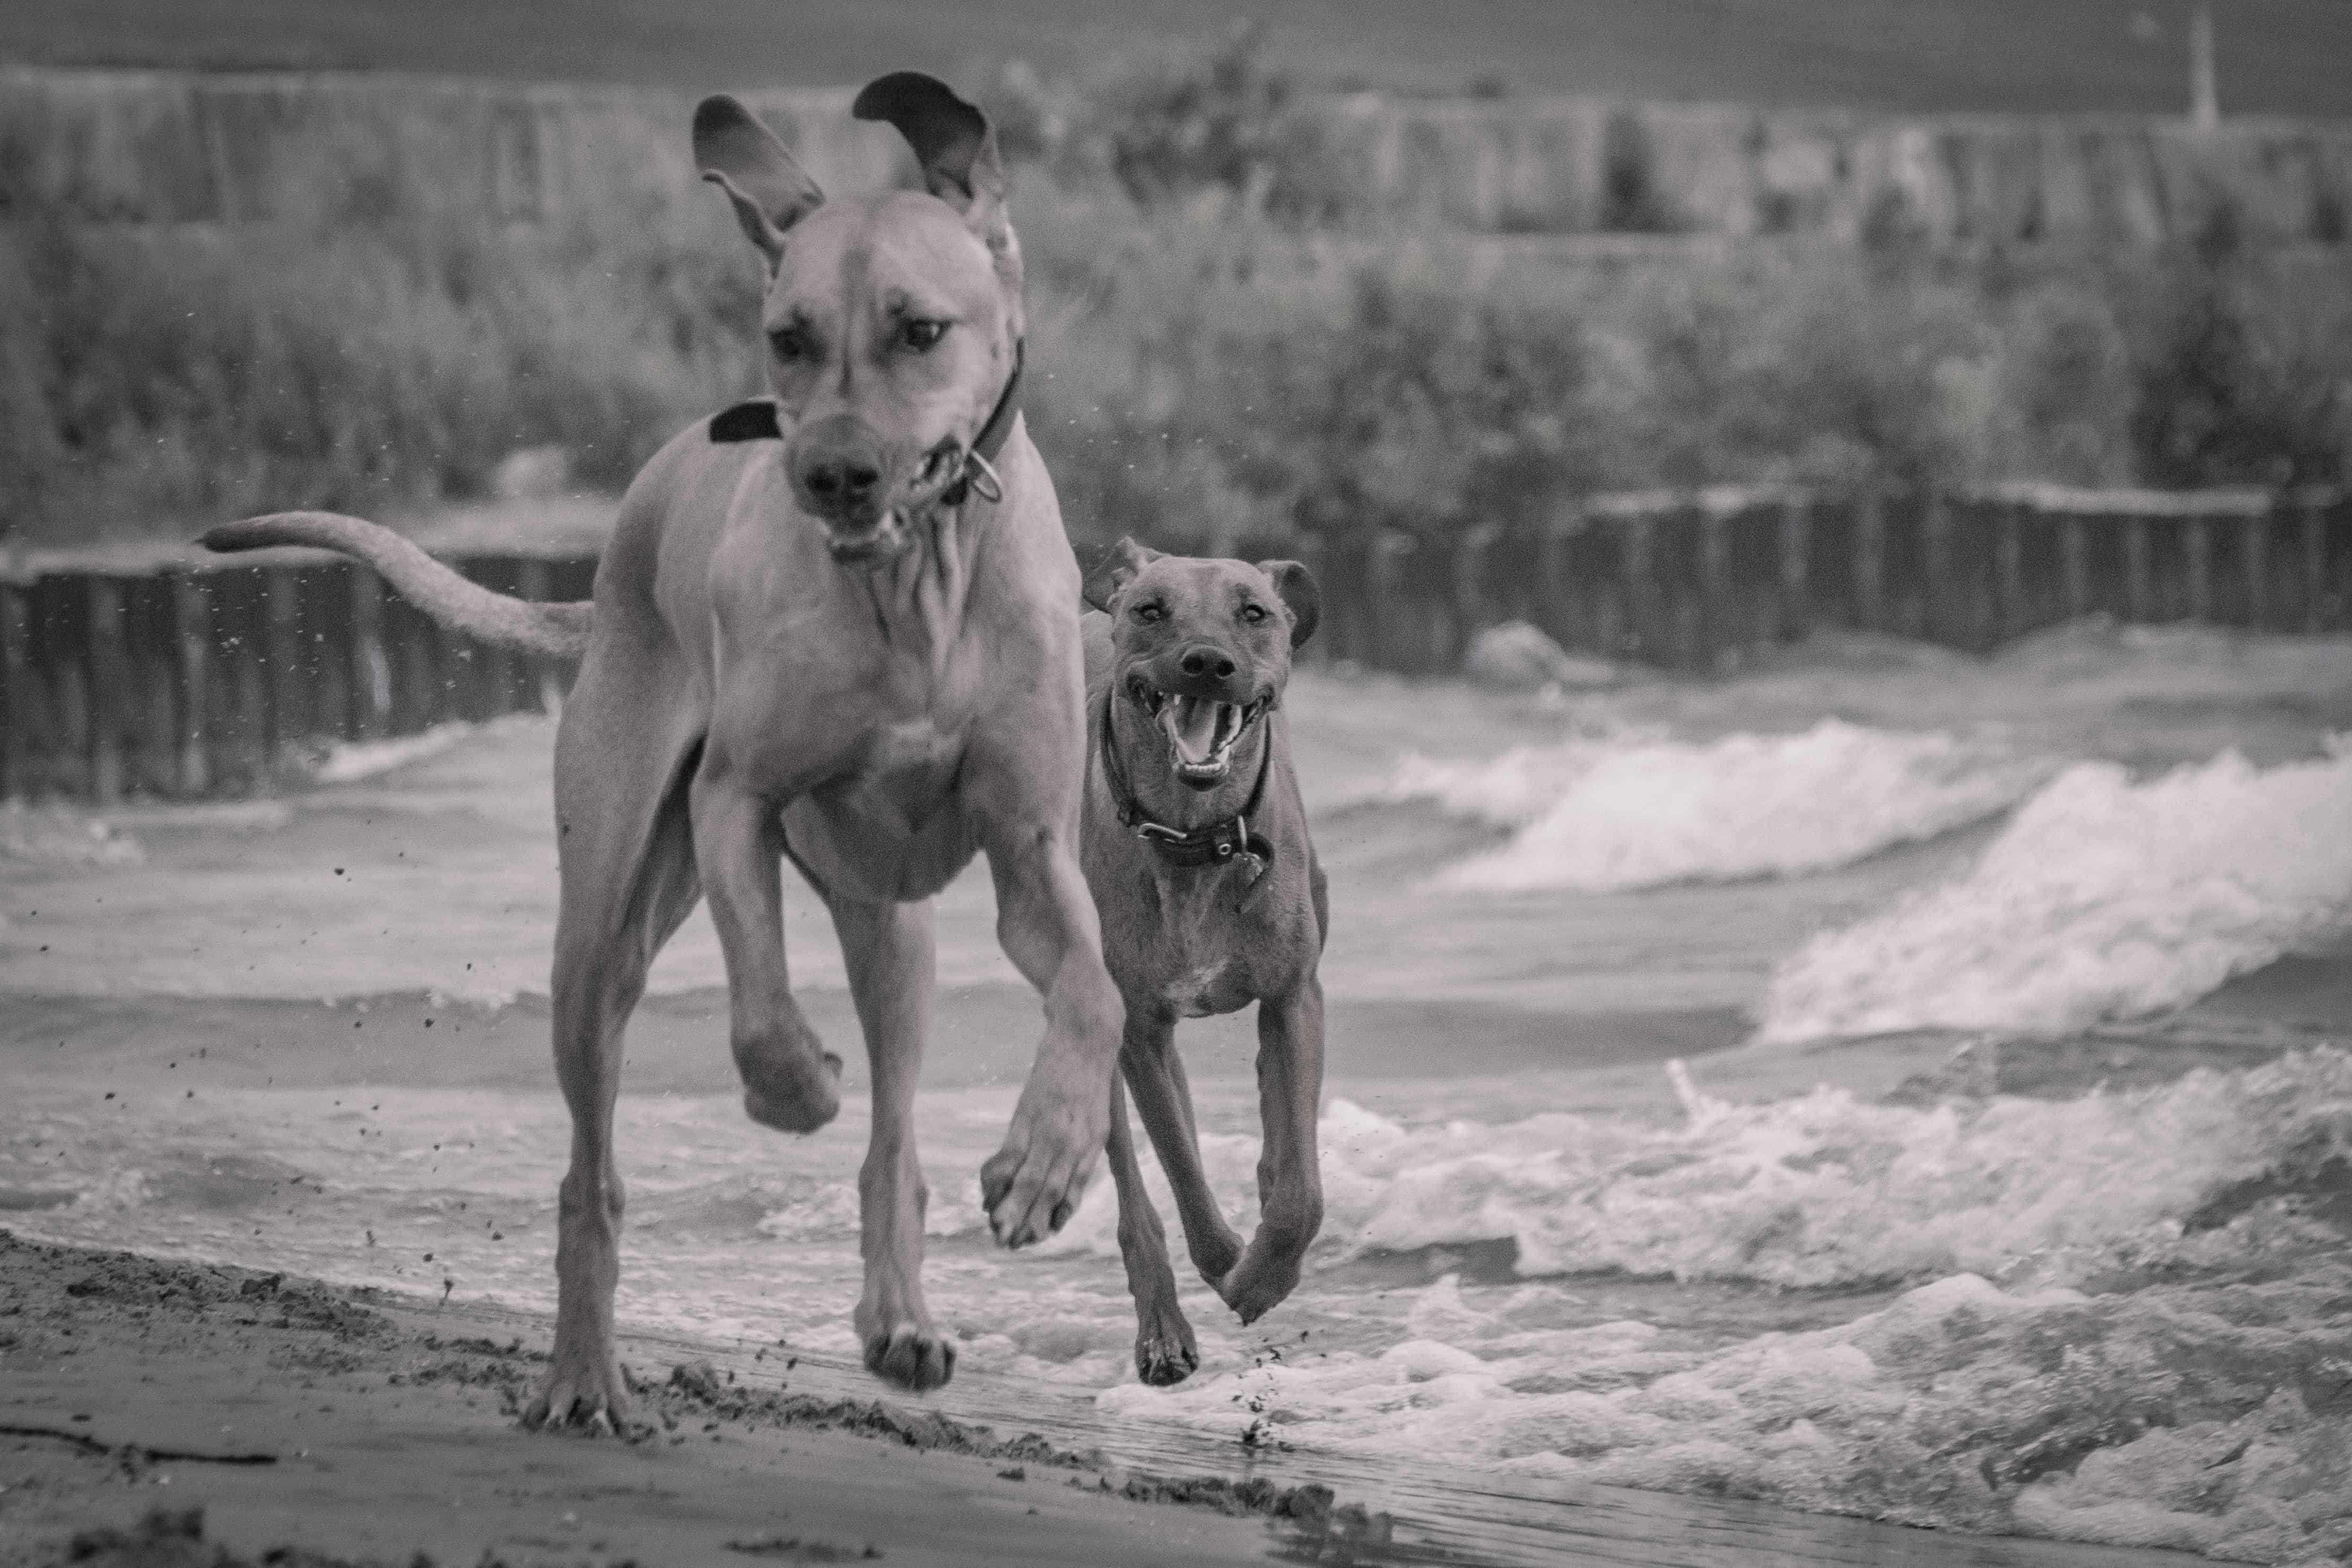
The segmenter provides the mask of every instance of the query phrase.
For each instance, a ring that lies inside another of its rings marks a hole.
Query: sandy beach
[[[243,1561],[279,1562],[283,1547],[328,1560],[642,1563],[1102,1563],[1129,1559],[1139,1539],[1169,1564],[1259,1561],[1278,1548],[1298,1561],[1345,1561],[1349,1543],[1387,1531],[1360,1507],[1335,1507],[1328,1489],[1175,1481],[1046,1442],[854,1398],[793,1391],[790,1373],[755,1392],[704,1360],[661,1364],[660,1346],[629,1347],[655,1379],[621,1440],[518,1434],[513,1415],[542,1355],[542,1325],[522,1317],[437,1312],[411,1300],[253,1272],[25,1244],[0,1234],[0,1306],[6,1397],[0,1423],[0,1562],[205,1563],[217,1547]]]

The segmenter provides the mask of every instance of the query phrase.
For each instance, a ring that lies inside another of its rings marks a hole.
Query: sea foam
[[[1933,837],[1995,814],[2028,794],[2048,767],[1940,732],[1903,732],[1826,720],[1796,734],[1735,734],[1703,742],[1637,734],[1517,748],[1485,761],[1406,756],[1384,792],[1391,801],[1431,800],[1451,815],[1512,830],[1507,843],[1451,867],[1440,879],[1465,889],[1619,891],[1685,881],[1800,874],[1843,866],[1894,845]]]
[[[1916,893],[1855,925],[1817,936],[1773,973],[1760,1008],[1760,1039],[1780,1041],[1942,1026],[2042,1036],[2185,1004],[2352,921],[2352,743],[2340,737],[2323,759],[2259,770],[2234,752],[2139,783],[2113,763],[2071,766],[2022,805],[1970,870],[1948,883]]]
[[[1216,1365],[1172,1391],[1124,1384],[1097,1395],[1108,1411],[1175,1422],[1202,1434],[1402,1458],[1431,1452],[1559,1479],[1747,1497],[1931,1525],[2200,1551],[2259,1563],[2310,1562],[2352,1544],[2352,1405],[2342,1393],[2352,1333],[2340,1308],[2352,1281],[2346,1236],[2295,1194],[2325,1191],[2352,1152],[2352,1057],[2325,1048],[2242,1072],[2200,1071],[2163,1087],[2060,1102],[2000,1098],[1970,1110],[1868,1106],[1830,1090],[1771,1106],[1730,1105],[1688,1091],[1684,1123],[1641,1131],[1621,1122],[1544,1115],[1508,1126],[1410,1128],[1345,1104],[1326,1118],[1326,1184],[1339,1254],[1504,1237],[1517,1241],[1521,1273],[1622,1269],[1846,1287],[1887,1278],[1923,1279],[1882,1308],[1832,1327],[1718,1342],[1631,1321],[1559,1327],[1567,1280],[1470,1290],[1449,1275],[1412,1301],[1396,1343]]]

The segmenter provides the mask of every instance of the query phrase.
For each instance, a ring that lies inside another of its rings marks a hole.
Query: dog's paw
[[[926,1324],[903,1322],[864,1334],[864,1359],[866,1369],[897,1386],[918,1394],[943,1387],[952,1378],[957,1356],[954,1343]]]
[[[756,1122],[782,1131],[810,1133],[828,1124],[839,1111],[842,1060],[835,1053],[793,1048],[756,1054],[748,1047],[738,1047],[737,1058],[745,1086],[744,1105],[747,1115]]]
[[[1199,1367],[1199,1353],[1192,1331],[1180,1312],[1172,1312],[1150,1326],[1139,1327],[1135,1347],[1135,1362],[1140,1382],[1152,1386],[1169,1386],[1181,1382]]]
[[[626,1380],[618,1360],[607,1352],[599,1354],[573,1355],[560,1352],[520,1416],[521,1425],[532,1430],[575,1430],[593,1435],[613,1436],[624,1430],[628,1408]]]
[[[1072,1093],[1068,1085],[1043,1091],[1034,1076],[1015,1111],[1003,1145],[981,1170],[983,1204],[995,1240],[1008,1248],[1023,1247],[1058,1231],[1076,1210],[1102,1152],[1108,1130],[1108,1092]]]
[[[1294,1254],[1262,1253],[1254,1248],[1244,1253],[1240,1263],[1223,1279],[1213,1283],[1217,1292],[1244,1325],[1251,1324],[1286,1300],[1299,1281],[1300,1258]]]
[[[1244,1246],[1240,1237],[1228,1229],[1220,1229],[1195,1238],[1188,1229],[1186,1237],[1188,1252],[1202,1280],[1213,1289],[1222,1289],[1222,1281],[1235,1270],[1243,1258]]]

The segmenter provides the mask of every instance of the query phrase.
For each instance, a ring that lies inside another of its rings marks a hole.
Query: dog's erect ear
[[[929,192],[962,212],[974,231],[987,237],[1003,221],[1007,183],[992,129],[985,114],[936,79],[919,72],[900,71],[879,78],[864,88],[854,101],[851,113],[859,120],[886,121],[898,130],[913,149]]]
[[[1163,553],[1125,536],[1110,549],[1086,579],[1083,589],[1084,601],[1094,609],[1108,612],[1118,591],[1144,566]]]
[[[768,128],[737,100],[725,94],[704,99],[695,112],[692,132],[694,156],[702,177],[719,185],[727,195],[746,235],[765,256],[772,273],[782,258],[784,233],[824,200],[823,193]]]
[[[1272,560],[1257,563],[1258,567],[1270,580],[1291,616],[1290,645],[1294,649],[1305,644],[1318,628],[1320,616],[1320,590],[1311,572],[1301,563],[1286,560]]]

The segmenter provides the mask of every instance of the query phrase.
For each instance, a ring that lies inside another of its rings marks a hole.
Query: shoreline
[[[239,1268],[26,1241],[0,1229],[0,1563],[207,1561],[213,1549],[257,1561],[539,1561],[660,1563],[866,1561],[945,1564],[1101,1563],[1130,1552],[1139,1535],[1169,1563],[1262,1562],[1272,1546],[1317,1562],[1329,1549],[1383,1539],[1391,1521],[1318,1486],[1245,1477],[1158,1476],[1028,1433],[1006,1434],[933,1410],[848,1394],[836,1369],[800,1365],[764,1389],[700,1357],[663,1363],[664,1342],[625,1334],[636,1404],[621,1438],[522,1433],[515,1426],[548,1331],[536,1315],[490,1307],[436,1310],[421,1300]],[[201,1510],[201,1536],[184,1534],[187,1510]]]
[[[874,1561],[918,1564],[1683,1563],[1978,1564],[2067,1568],[2190,1562],[2180,1554],[1921,1531],[1757,1503],[1591,1487],[1549,1489],[1433,1467],[1403,1478],[1321,1454],[1232,1454],[1196,1439],[1110,1421],[1065,1392],[961,1380],[938,1398],[889,1397],[859,1368],[774,1347],[725,1347],[623,1330],[637,1401],[625,1439],[522,1433],[514,1425],[550,1328],[542,1316],[484,1302],[449,1304],[236,1268],[28,1241],[0,1229],[0,1565],[238,1568],[252,1561],[339,1568],[360,1563],[667,1564]]]

